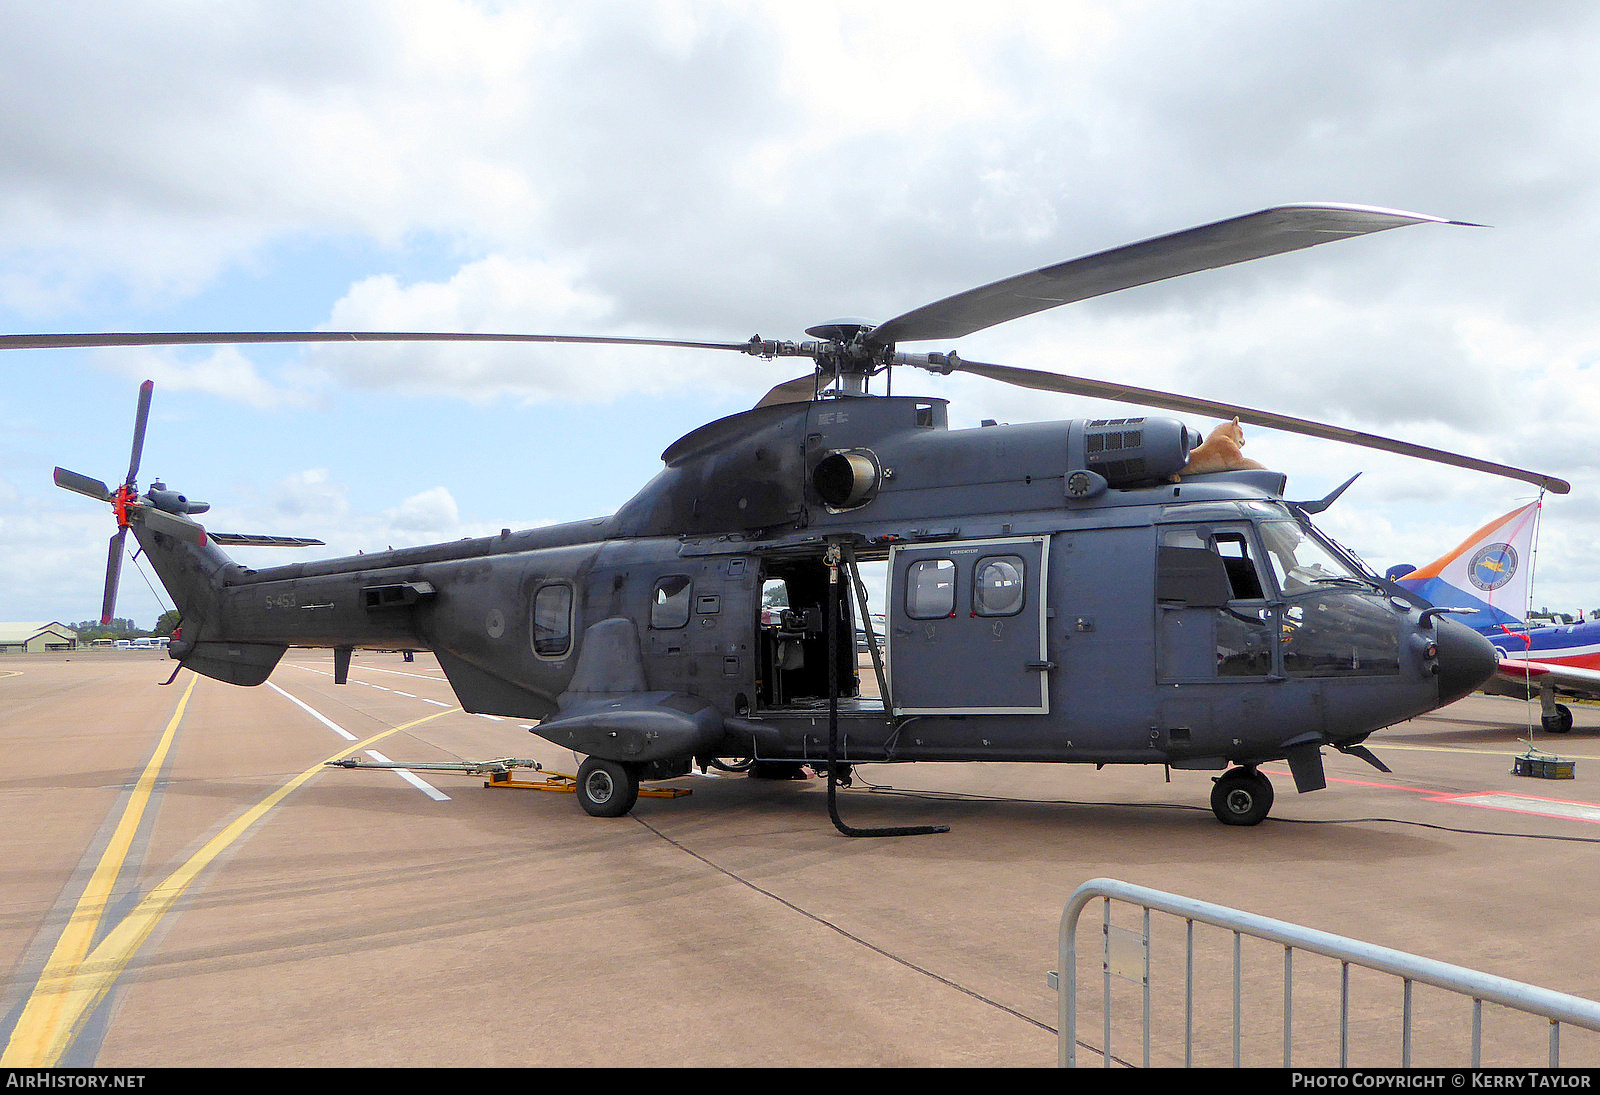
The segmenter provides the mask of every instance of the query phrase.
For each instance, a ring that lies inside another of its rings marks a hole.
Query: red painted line
[[[1326,782],[1354,786],[1390,790],[1403,791],[1427,795],[1433,793],[1424,789],[1399,785],[1360,780],[1337,778],[1329,778]],[[1287,770],[1272,769],[1273,774],[1282,775],[1290,775]],[[1262,770],[1267,770],[1266,766],[1262,766]]]
[[[1374,789],[1400,791],[1423,795],[1431,802],[1468,806],[1557,819],[1600,824],[1600,804],[1576,800],[1569,800],[1527,795],[1511,791],[1486,791],[1457,794],[1431,791],[1427,789],[1379,782],[1338,778],[1329,778],[1327,782]],[[1523,809],[1501,803],[1475,800],[1482,798],[1490,799],[1503,798],[1531,802],[1545,802],[1557,806],[1571,807],[1578,811],[1597,811],[1597,817],[1591,818],[1553,810]],[[1290,775],[1286,769],[1272,769],[1274,775]]]

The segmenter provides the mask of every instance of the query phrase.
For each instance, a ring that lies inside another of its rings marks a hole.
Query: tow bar
[[[569,774],[544,770],[542,764],[532,759],[504,758],[485,761],[438,762],[404,762],[367,760],[357,757],[349,757],[326,762],[325,766],[349,769],[402,769],[422,771],[443,771],[489,777],[482,786],[492,789],[526,789],[562,793],[576,793],[576,776]],[[639,797],[674,799],[692,794],[688,788],[648,788],[640,787]],[[544,780],[513,779],[514,770],[526,767],[543,774]]]

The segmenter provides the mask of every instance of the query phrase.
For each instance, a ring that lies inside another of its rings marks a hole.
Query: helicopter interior
[[[759,626],[760,674],[757,692],[757,707],[766,710],[812,707],[826,702],[829,695],[827,616],[827,598],[830,587],[830,569],[820,554],[769,560],[763,571]],[[851,704],[861,698],[853,604],[840,583],[836,588],[840,593],[835,620],[838,664],[837,681],[839,698]]]

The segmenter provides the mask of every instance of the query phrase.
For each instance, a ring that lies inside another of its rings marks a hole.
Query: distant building
[[[77,649],[79,641],[76,631],[58,622],[24,622],[8,623],[0,622],[0,654],[26,653]]]

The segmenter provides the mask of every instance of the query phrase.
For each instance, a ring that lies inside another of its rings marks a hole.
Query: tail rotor
[[[206,534],[201,526],[182,515],[165,512],[151,502],[140,502],[136,479],[140,465],[153,390],[153,381],[147,380],[140,386],[128,472],[124,481],[114,490],[98,479],[59,467],[54,469],[54,481],[58,486],[112,505],[119,526],[109,542],[101,621],[102,625],[108,625],[113,617],[127,533],[133,520],[140,520],[152,529],[194,543],[204,543]],[[204,504],[194,504],[184,512],[200,512],[205,508]]]

